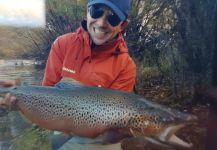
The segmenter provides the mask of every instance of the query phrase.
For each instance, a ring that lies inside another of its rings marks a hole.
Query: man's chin
[[[102,45],[108,41],[106,40],[100,40],[96,39],[98,40],[93,40],[93,43],[96,45]]]

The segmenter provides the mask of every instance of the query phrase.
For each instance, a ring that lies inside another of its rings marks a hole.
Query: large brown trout
[[[106,133],[118,131],[127,131],[133,137],[137,137],[146,138],[157,143],[162,143],[170,145],[176,145],[186,147],[191,147],[192,144],[184,141],[175,135],[176,132],[190,122],[195,121],[196,117],[155,103],[147,100],[141,96],[131,93],[81,85],[67,80],[68,81],[62,81],[54,87],[26,85],[18,86],[11,88],[0,88],[0,93],[10,93],[16,96],[17,100],[15,106],[26,118],[40,127],[58,131],[83,137],[93,138],[102,136]],[[106,137],[112,141],[112,134],[106,134]]]

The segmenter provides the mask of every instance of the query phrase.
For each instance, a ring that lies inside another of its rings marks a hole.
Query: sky
[[[45,25],[45,0],[0,0],[0,25],[16,26],[18,27],[22,26],[37,27],[44,27]]]

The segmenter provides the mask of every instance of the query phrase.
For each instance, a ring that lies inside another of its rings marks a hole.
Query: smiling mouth
[[[99,36],[100,36],[100,37],[105,35],[109,32],[104,30],[103,30],[99,28],[93,27],[94,32]]]

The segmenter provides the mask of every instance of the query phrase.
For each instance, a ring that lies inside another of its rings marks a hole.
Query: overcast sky
[[[0,0],[0,25],[1,25],[23,26],[40,27],[43,27],[45,24],[45,0]]]

